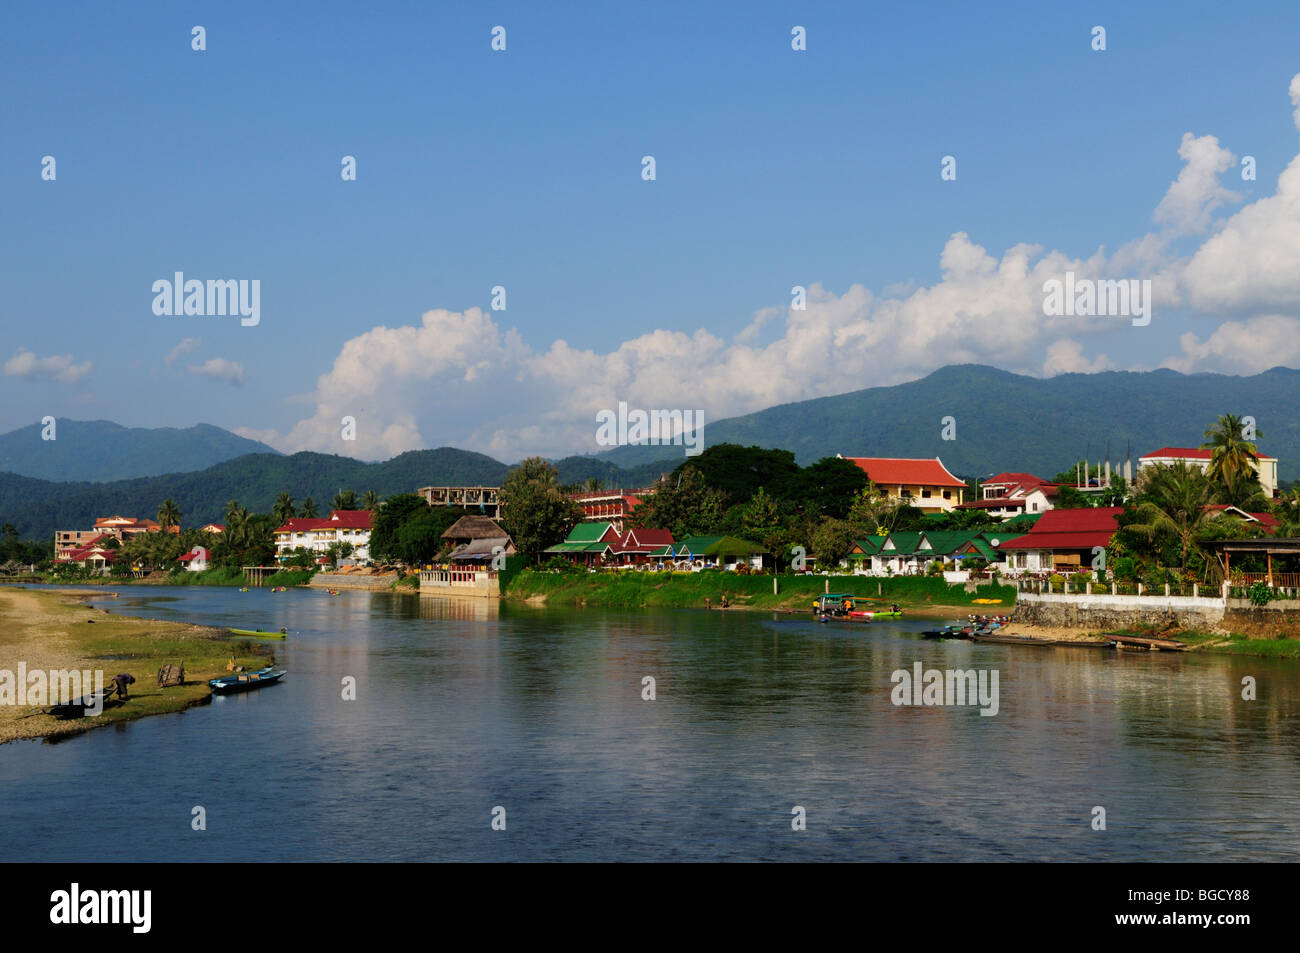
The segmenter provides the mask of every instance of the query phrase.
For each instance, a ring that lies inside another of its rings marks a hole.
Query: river
[[[878,861],[979,860],[1282,860],[1300,857],[1300,663],[1262,659],[933,642],[918,635],[934,621],[896,620],[868,625],[817,624],[811,617],[728,612],[548,608],[381,593],[124,587],[120,599],[97,602],[118,613],[220,625],[290,629],[275,651],[289,673],[282,684],[189,710],[97,730],[54,745],[24,741],[0,746],[0,861],[27,860],[843,860]],[[893,705],[891,675],[920,661],[927,668],[997,671],[999,711],[986,717],[978,707]],[[1257,679],[1258,701],[1242,700],[1242,677]],[[203,807],[207,830],[192,830],[195,807]],[[346,677],[356,679],[356,700],[343,700]],[[504,808],[505,830],[493,830],[494,808]],[[1105,809],[1105,830],[1093,830],[1096,807]],[[654,700],[643,699],[645,676],[654,678]],[[791,829],[801,807],[806,830]]]

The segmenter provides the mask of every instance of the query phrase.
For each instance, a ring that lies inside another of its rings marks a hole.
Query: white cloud
[[[197,338],[185,338],[178,343],[168,354],[165,358],[165,363],[170,366],[182,355],[198,348],[201,344],[201,339]]]
[[[25,348],[19,348],[11,358],[2,366],[5,376],[31,377],[42,377],[54,380],[63,384],[71,384],[88,374],[94,365],[89,361],[77,364],[71,355],[58,355],[41,358]]]
[[[1280,176],[1276,193],[1236,211],[1190,254],[1174,258],[1168,249],[1177,238],[1213,227],[1215,210],[1238,197],[1217,181],[1234,159],[1215,137],[1185,134],[1178,150],[1184,165],[1155,210],[1165,231],[1134,237],[1109,256],[1102,247],[1083,258],[1023,242],[994,255],[961,231],[950,236],[939,255],[940,279],[930,286],[888,285],[881,296],[858,284],[837,295],[815,282],[808,285],[806,310],[792,311],[787,304],[757,310],[747,326],[728,340],[709,331],[651,330],[602,353],[557,340],[537,351],[480,309],[428,311],[416,326],[375,327],[344,343],[330,370],[316,381],[313,413],[287,431],[239,431],[288,451],[311,449],[379,460],[412,448],[453,444],[512,460],[534,453],[550,455],[595,450],[596,412],[624,402],[643,409],[703,409],[706,422],[783,403],[915,379],[947,363],[978,362],[1057,373],[1102,371],[1117,366],[1105,353],[1088,358],[1083,338],[1100,333],[1150,335],[1153,329],[1133,328],[1129,318],[1048,317],[1043,314],[1043,282],[1073,270],[1077,279],[1149,278],[1153,281],[1155,322],[1169,321],[1181,309],[1238,317],[1201,339],[1188,333],[1164,366],[1250,373],[1281,363],[1300,364],[1300,322],[1286,314],[1300,308],[1300,156]],[[342,440],[343,417],[356,418],[356,442]],[[1299,75],[1289,87],[1300,126]]]
[[[1091,361],[1084,356],[1082,344],[1072,339],[1061,339],[1048,346],[1042,372],[1045,377],[1068,373],[1094,373],[1112,369],[1116,366],[1106,355],[1101,354]]]
[[[1209,135],[1196,138],[1188,131],[1183,136],[1178,154],[1186,164],[1155,210],[1155,220],[1168,224],[1177,232],[1187,234],[1203,232],[1209,226],[1213,211],[1223,204],[1240,200],[1240,194],[1225,188],[1217,178],[1234,164],[1235,157],[1229,150],[1220,147],[1217,138]]]
[[[1205,370],[1236,374],[1254,374],[1279,365],[1300,367],[1300,320],[1288,316],[1272,315],[1224,323],[1203,339],[1192,333],[1181,334],[1179,341],[1182,353],[1165,359],[1161,366],[1184,372]]]
[[[190,373],[211,378],[233,384],[243,384],[245,372],[241,363],[217,357],[209,360],[200,365],[188,365],[187,369]]]

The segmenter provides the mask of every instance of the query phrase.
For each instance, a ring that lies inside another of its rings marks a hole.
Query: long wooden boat
[[[277,683],[287,674],[287,670],[268,667],[257,672],[238,673],[227,676],[209,680],[209,684],[213,692],[217,694],[228,694],[246,691]]]
[[[971,637],[973,641],[984,643],[1009,644],[1044,646],[1055,644],[1054,640],[1045,638],[1026,636],[1003,635],[995,633],[983,633],[975,632]]]
[[[1059,647],[1066,647],[1096,649],[1109,649],[1114,648],[1114,643],[1106,640],[1056,640],[1053,644]]]
[[[1104,633],[1102,634],[1114,644],[1131,647],[1141,647],[1154,650],[1173,651],[1189,651],[1191,647],[1186,644],[1175,640],[1148,638],[1128,635],[1121,633]]]
[[[67,719],[83,717],[91,710],[102,710],[113,704],[110,700],[116,691],[116,686],[108,688],[104,688],[71,701],[50,706],[41,711],[60,719]]]
[[[250,630],[232,627],[228,630],[237,635],[255,637],[269,639],[286,639],[287,633],[283,629],[278,632],[270,632],[262,630]]]

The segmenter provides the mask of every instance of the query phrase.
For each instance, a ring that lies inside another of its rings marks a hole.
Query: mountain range
[[[948,366],[916,381],[783,405],[705,425],[704,445],[728,442],[793,450],[802,465],[833,455],[939,457],[952,472],[967,479],[1004,470],[1027,471],[1049,478],[1081,458],[1121,460],[1130,452],[1133,460],[1162,446],[1198,446],[1219,415],[1228,412],[1255,418],[1261,451],[1279,458],[1279,478],[1285,483],[1300,477],[1300,421],[1293,412],[1300,394],[1300,371],[1280,367],[1249,377],[1209,374],[1185,375],[1169,370],[1064,375],[1041,380],[978,365]],[[267,511],[278,493],[287,489],[299,502],[310,495],[324,514],[338,489],[374,490],[382,497],[428,485],[499,485],[511,466],[482,454],[448,447],[408,452],[376,464],[320,453],[281,454],[264,445],[205,424],[185,429],[132,430],[104,421],[59,421],[56,441],[41,441],[39,424],[0,437],[0,475],[0,522],[12,522],[25,538],[46,538],[57,528],[86,527],[101,515],[154,516],[162,499],[171,498],[182,508],[184,526],[222,520],[226,502],[233,499],[255,511]],[[607,486],[641,487],[685,460],[682,447],[624,446],[592,456],[571,456],[556,461],[562,483],[578,483],[594,476]]]
[[[186,471],[196,471],[236,457],[252,453],[279,454],[271,447],[206,423],[186,428],[129,428],[105,420],[85,421],[57,418],[50,429],[36,423],[0,435],[0,471],[46,480],[103,482]]]

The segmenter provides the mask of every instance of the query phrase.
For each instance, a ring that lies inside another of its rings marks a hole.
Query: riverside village
[[[1161,446],[1134,458],[1078,460],[1052,476],[1009,470],[975,476],[951,473],[940,458],[896,458],[839,454],[800,468],[790,452],[725,444],[688,448],[688,460],[647,486],[561,485],[554,467],[538,457],[520,463],[500,486],[427,485],[381,499],[374,491],[339,490],[327,512],[285,487],[265,514],[230,501],[223,520],[184,529],[179,502],[165,499],[154,516],[105,514],[88,526],[58,530],[49,560],[0,566],[12,578],[178,584],[205,582],[250,587],[384,590],[487,601],[509,598],[597,605],[617,591],[619,604],[813,611],[821,620],[865,622],[899,614],[984,607],[935,634],[1035,640],[1034,629],[1096,633],[1092,641],[1146,648],[1189,648],[1183,634],[1212,647],[1240,639],[1300,636],[1300,516],[1296,488],[1279,485],[1277,460],[1255,445],[1252,419],[1225,415],[1210,425],[1200,446]],[[1100,635],[1113,629],[1130,633],[1128,642]],[[605,425],[624,427],[623,412]],[[1003,632],[1014,620],[1022,635]]]

